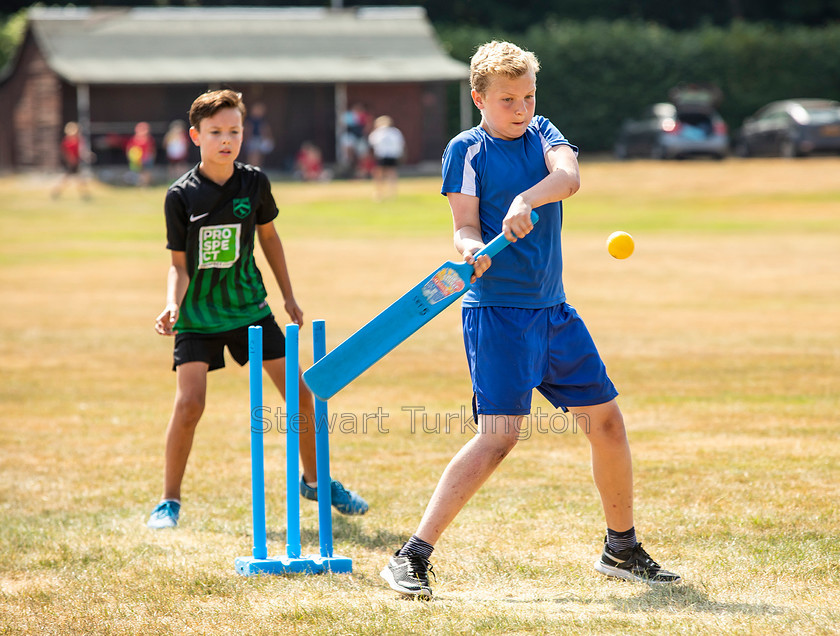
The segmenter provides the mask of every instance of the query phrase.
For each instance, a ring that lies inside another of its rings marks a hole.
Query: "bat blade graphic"
[[[465,262],[457,263],[449,261],[441,266],[331,351],[303,374],[304,382],[316,396],[324,401],[329,399],[469,290],[473,267]],[[510,243],[503,234],[499,234],[475,255],[494,256]],[[536,213],[532,212],[532,220],[534,224],[538,219]]]

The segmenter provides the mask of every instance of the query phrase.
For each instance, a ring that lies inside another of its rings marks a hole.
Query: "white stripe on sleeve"
[[[565,145],[573,148],[573,150],[576,156],[578,155],[578,149],[571,144],[571,143],[564,139],[559,143],[551,144],[540,131],[539,135],[543,152],[543,154],[547,153],[550,149],[557,146],[561,146]]]
[[[472,159],[477,155],[481,148],[481,143],[478,142],[468,148],[465,154],[464,165],[462,180],[461,193],[473,196],[478,196],[477,191],[476,174],[471,163]]]

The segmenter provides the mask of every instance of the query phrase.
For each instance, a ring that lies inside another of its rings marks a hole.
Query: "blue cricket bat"
[[[303,379],[312,392],[321,400],[327,400],[334,395],[469,290],[471,286],[470,279],[474,271],[473,266],[464,262],[456,263],[449,260],[375,317],[304,372]],[[511,243],[501,233],[475,254],[475,258],[485,254],[492,258]],[[538,215],[532,211],[531,216],[533,224],[537,222]]]

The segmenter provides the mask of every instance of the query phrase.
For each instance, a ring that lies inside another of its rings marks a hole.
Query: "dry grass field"
[[[185,480],[181,525],[174,531],[151,531],[143,526],[161,491],[163,432],[172,402],[171,340],[153,334],[152,321],[163,306],[167,263],[162,212],[163,189],[94,188],[94,200],[83,203],[72,189],[53,202],[43,177],[0,177],[0,291],[0,634],[834,634],[840,621],[840,416],[840,159],[829,159],[602,163],[582,163],[583,188],[566,206],[564,249],[568,297],[587,321],[619,390],[634,454],[639,536],[655,558],[684,577],[682,586],[660,589],[609,580],[593,571],[605,527],[590,472],[588,446],[580,431],[530,432],[444,535],[433,558],[438,577],[433,603],[402,601],[377,576],[390,553],[412,533],[441,470],[471,433],[462,411],[470,398],[457,309],[451,308],[330,401],[337,424],[332,439],[332,473],[367,498],[372,508],[362,519],[334,516],[336,552],[354,558],[354,574],[241,578],[232,563],[251,549],[247,370],[232,366],[211,375],[208,402]],[[275,184],[278,219],[299,301],[308,319],[325,318],[332,347],[444,260],[454,257],[448,208],[435,179],[404,180],[397,201],[374,205],[369,183]],[[282,553],[285,543],[283,438],[272,430],[266,440],[270,553]],[[637,252],[625,262],[609,258],[603,241],[616,228],[634,234]],[[317,551],[316,506],[302,502],[303,549]],[[272,306],[283,311],[276,285],[268,278]],[[282,405],[267,385],[267,404]]]

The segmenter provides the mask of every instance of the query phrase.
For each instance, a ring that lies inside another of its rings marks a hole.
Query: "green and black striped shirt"
[[[254,258],[256,226],[271,222],[279,214],[267,178],[259,169],[235,161],[233,176],[222,186],[201,175],[197,166],[178,179],[168,190],[165,202],[168,250],[185,252],[190,282],[182,303],[175,329],[183,332],[216,333],[249,325],[271,313],[266,301],[267,292]]]

